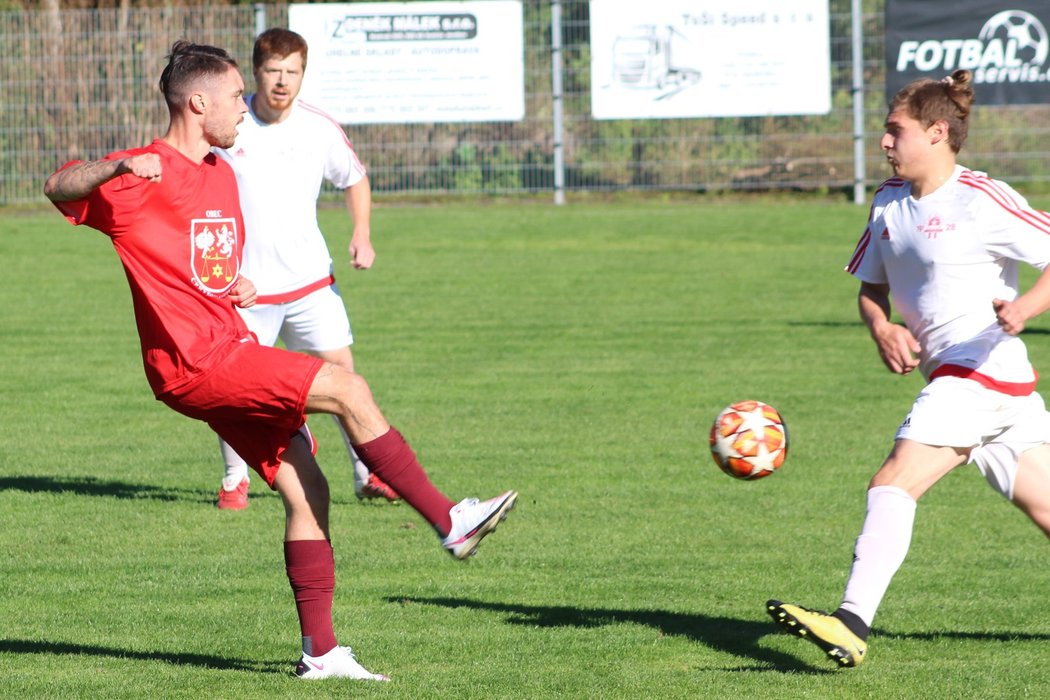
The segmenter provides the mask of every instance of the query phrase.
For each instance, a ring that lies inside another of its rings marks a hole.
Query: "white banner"
[[[717,117],[828,113],[831,106],[828,0],[649,0],[642,3],[624,0],[590,0],[592,114],[595,119],[627,119]]]
[[[295,4],[289,5],[289,28],[304,36],[309,46],[307,67],[302,90],[303,98],[321,106],[342,124],[467,122],[480,121],[518,121],[524,117],[524,77],[523,12],[520,0],[482,0],[466,2]]]

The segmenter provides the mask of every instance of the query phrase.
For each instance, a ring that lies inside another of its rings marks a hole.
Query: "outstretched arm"
[[[1031,288],[1013,301],[994,299],[992,303],[996,314],[998,324],[1010,335],[1018,335],[1025,327],[1026,321],[1047,311],[1050,307],[1050,266],[1047,266]]]
[[[353,225],[353,231],[348,250],[353,267],[357,269],[367,269],[371,267],[375,258],[375,253],[370,238],[371,190],[367,176],[345,190],[344,196],[347,209],[352,219]]]
[[[83,199],[100,186],[108,181],[125,174],[132,174],[157,183],[161,178],[161,166],[159,156],[149,153],[120,159],[82,162],[60,170],[52,174],[44,184],[44,194],[53,202],[65,202]]]
[[[883,362],[890,371],[899,374],[908,374],[918,366],[919,362],[916,356],[921,349],[916,339],[906,327],[892,322],[888,285],[862,282],[858,296],[858,305],[861,318],[869,330]]]

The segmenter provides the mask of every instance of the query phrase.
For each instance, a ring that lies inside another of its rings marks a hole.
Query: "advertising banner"
[[[524,61],[522,4],[517,0],[481,0],[465,2],[290,4],[288,28],[302,35],[309,45],[308,62],[302,89],[303,99],[320,105],[342,124],[421,123],[495,121],[518,121],[524,117]]]
[[[972,70],[977,104],[1033,104],[1050,102],[1050,88],[1047,84],[1050,46],[1047,29],[1050,18],[1050,0],[954,0],[950,4],[939,0],[886,0],[886,94],[888,102],[905,84],[919,78],[942,79],[958,68]]]
[[[654,0],[631,2],[624,0],[590,0],[592,114],[595,119],[638,119],[806,114],[823,114],[830,110],[830,53],[828,0]]]

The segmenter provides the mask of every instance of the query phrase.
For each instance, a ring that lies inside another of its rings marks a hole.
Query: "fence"
[[[551,57],[551,5],[549,0],[524,0],[526,116],[521,122],[355,126],[347,130],[369,172],[376,195],[513,194],[552,192],[557,175],[566,192],[637,190],[729,191],[779,188],[849,190],[854,186],[851,0],[831,0],[832,111],[828,115],[693,119],[597,121],[591,118],[588,0],[560,1],[561,152],[556,152]],[[40,202],[42,181],[59,164],[73,158],[95,159],[112,150],[145,144],[164,131],[168,115],[155,84],[172,41],[181,37],[225,47],[241,61],[249,87],[251,47],[259,18],[268,26],[287,26],[287,3],[251,5],[0,12],[0,205]],[[1014,182],[1050,182],[1045,142],[1050,126],[1050,107],[1005,107],[976,109],[963,162]],[[865,181],[873,184],[887,175],[877,144],[885,114],[882,0],[865,0],[862,14]]]

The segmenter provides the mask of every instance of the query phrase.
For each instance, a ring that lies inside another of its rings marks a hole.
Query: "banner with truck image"
[[[829,19],[828,0],[706,0],[650,0],[646,2],[625,2],[621,0],[590,0],[592,116],[597,119],[635,119],[823,114],[831,108]]]

